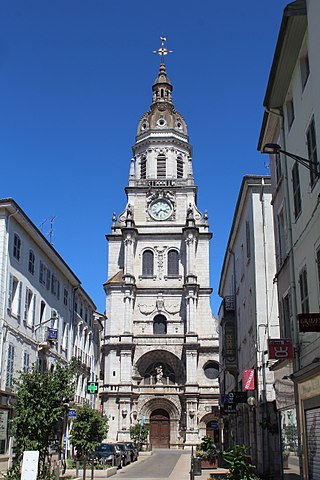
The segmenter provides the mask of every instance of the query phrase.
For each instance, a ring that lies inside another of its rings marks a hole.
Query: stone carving
[[[156,374],[156,383],[160,383],[161,380],[163,376],[163,370],[162,365],[159,365],[159,366],[155,368]]]

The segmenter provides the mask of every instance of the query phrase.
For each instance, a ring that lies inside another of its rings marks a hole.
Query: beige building
[[[265,113],[260,135],[258,148],[263,151],[265,144],[280,144],[282,152],[270,156],[277,260],[277,269],[275,280],[278,286],[278,299],[281,329],[281,337],[292,339],[294,350],[293,358],[276,362],[272,367],[276,375],[277,406],[282,410],[282,434],[284,446],[291,450],[291,455],[299,454],[302,479],[320,478],[320,289],[320,206],[319,155],[317,146],[320,136],[320,103],[319,99],[320,65],[319,49],[320,39],[320,4],[318,0],[298,0],[285,7],[264,101]]]
[[[107,235],[109,248],[108,263],[108,279],[104,286],[107,298],[106,311],[108,319],[103,346],[104,380],[100,390],[104,413],[108,415],[110,428],[108,438],[112,440],[130,439],[130,426],[143,420],[150,425],[150,442],[153,446],[174,447],[197,443],[207,431],[218,440],[217,419],[211,407],[218,405],[218,340],[217,325],[210,308],[209,263],[209,242],[211,238],[207,216],[198,210],[192,166],[192,148],[189,142],[185,119],[175,110],[172,100],[172,86],[167,76],[165,65],[161,63],[159,73],[152,88],[153,94],[150,110],[143,115],[139,123],[130,166],[129,180],[126,188],[127,202],[123,213],[113,216],[112,232]]]

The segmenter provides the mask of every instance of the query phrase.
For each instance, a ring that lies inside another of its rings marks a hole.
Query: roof
[[[92,304],[95,309],[95,305],[85,290],[82,288],[80,280],[57,251],[50,243],[38,228],[31,220],[13,198],[4,198],[0,200],[0,209],[6,209],[10,215],[14,215],[15,219],[30,236],[39,247],[50,259],[74,287],[78,287],[81,289],[82,293]]]
[[[305,0],[296,0],[285,7],[279,33],[270,73],[263,105],[267,108],[280,108],[283,104],[289,87],[293,72],[307,27],[307,13]]]
[[[109,278],[105,283],[105,285],[110,284],[122,283],[123,281],[123,275],[124,273],[122,269],[121,269],[114,275]]]

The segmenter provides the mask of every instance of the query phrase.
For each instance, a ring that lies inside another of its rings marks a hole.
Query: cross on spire
[[[166,39],[167,41],[166,37],[162,36],[160,37],[161,43],[161,47],[153,52],[154,54],[158,54],[161,58],[161,63],[164,63],[164,58],[168,53],[172,53],[173,52],[172,50],[168,50],[165,45]]]

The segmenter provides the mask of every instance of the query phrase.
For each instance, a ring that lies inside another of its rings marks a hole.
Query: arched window
[[[146,179],[146,158],[145,156],[141,158],[140,169],[140,175],[141,179]]]
[[[173,276],[175,277],[179,275],[179,255],[177,251],[175,250],[171,250],[168,252],[167,261],[167,275],[169,276]]]
[[[157,178],[166,178],[166,159],[165,155],[159,155],[157,158]]]
[[[160,334],[166,334],[167,332],[167,323],[166,319],[164,315],[159,314],[154,318],[153,329],[153,333],[157,335]]]
[[[177,159],[177,178],[183,178],[183,174],[184,166],[182,157],[179,156]]]
[[[145,276],[153,276],[154,270],[154,255],[152,251],[150,250],[146,250],[143,252],[142,261],[142,275]]]

